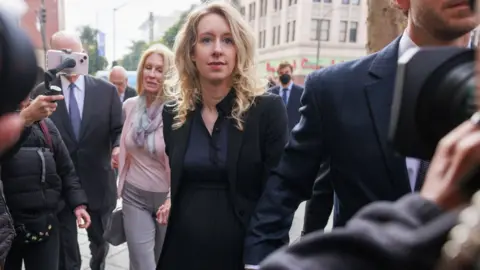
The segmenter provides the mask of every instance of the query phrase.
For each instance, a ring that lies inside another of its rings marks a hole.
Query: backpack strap
[[[41,129],[47,144],[52,151],[54,150],[53,147],[51,135],[50,135],[48,127],[45,121],[43,120],[42,119],[39,123],[39,125]]]

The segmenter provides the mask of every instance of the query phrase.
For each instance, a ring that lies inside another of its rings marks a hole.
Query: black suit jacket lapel
[[[378,143],[380,144],[383,154],[385,164],[389,171],[391,180],[394,188],[400,188],[399,192],[404,193],[410,191],[408,176],[406,169],[406,165],[405,158],[397,155],[387,141],[390,122],[391,107],[393,100],[393,96],[399,45],[400,37],[377,54],[370,67],[368,79],[366,83],[365,90],[366,97],[374,125]]]
[[[190,113],[184,125],[177,129],[171,131],[169,141],[174,142],[174,147],[170,157],[171,171],[171,182],[172,198],[174,198],[178,189],[180,185],[185,155],[189,142],[191,127],[194,114]],[[172,127],[167,127],[170,129]]]
[[[79,140],[85,135],[89,123],[93,114],[93,111],[95,111],[91,109],[96,107],[95,102],[98,97],[94,92],[92,88],[94,83],[88,76],[84,76],[84,90],[85,92],[83,109],[81,125],[80,129]],[[110,106],[110,104],[104,104],[104,106]]]
[[[70,119],[69,112],[67,108],[67,105],[65,100],[59,100],[61,101],[57,101],[57,107],[56,112],[50,117],[53,119],[57,119],[54,121],[57,121],[62,124],[69,137],[72,141],[76,141]],[[63,91],[62,82],[61,84],[61,79],[57,77],[56,79],[52,81],[51,85],[59,87],[62,91],[62,95],[64,94]]]

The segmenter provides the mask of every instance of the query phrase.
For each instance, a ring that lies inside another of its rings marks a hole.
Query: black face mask
[[[288,84],[290,82],[291,78],[292,77],[288,74],[282,74],[279,78],[280,82],[284,85]]]

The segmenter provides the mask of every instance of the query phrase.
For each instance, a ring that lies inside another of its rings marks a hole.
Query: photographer
[[[345,228],[339,228],[328,234],[319,232],[307,236],[300,242],[277,252],[265,260],[260,269],[265,270],[308,270],[320,269],[324,270],[401,269],[417,269],[425,270],[434,269],[439,260],[441,249],[446,241],[448,233],[456,223],[459,211],[469,199],[461,194],[459,183],[480,164],[480,116],[478,112],[475,117],[456,128],[441,140],[430,165],[423,188],[419,194],[407,195],[395,203],[377,202],[363,208],[347,224]]]
[[[81,187],[68,152],[55,125],[47,117],[55,110],[57,105],[55,101],[62,100],[64,96],[58,95],[56,96],[39,96],[30,102],[28,98],[20,104],[20,116],[24,119],[25,127],[23,133],[24,138],[18,151],[2,161],[1,166],[1,177],[3,184],[6,201],[13,219],[17,234],[5,263],[5,270],[22,270],[22,260],[25,264],[25,269],[46,270],[58,270],[59,242],[59,224],[56,213],[64,207],[65,201],[75,214],[79,228],[87,228],[90,223],[90,217],[86,211],[87,201],[85,193]]]

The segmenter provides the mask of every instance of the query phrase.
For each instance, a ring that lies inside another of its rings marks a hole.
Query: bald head
[[[116,66],[111,69],[111,70],[109,78],[109,81],[116,86],[119,93],[119,94],[123,94],[124,93],[127,86],[128,77],[126,69],[121,66]]]
[[[76,34],[70,32],[64,31],[59,31],[52,35],[51,40],[51,48],[54,50],[70,50],[73,52],[84,52],[81,40],[80,39]]]

